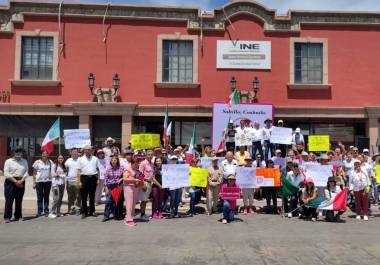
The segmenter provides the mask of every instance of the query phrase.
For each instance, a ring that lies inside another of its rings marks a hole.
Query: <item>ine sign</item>
[[[271,41],[231,41],[217,40],[217,69],[271,69]]]

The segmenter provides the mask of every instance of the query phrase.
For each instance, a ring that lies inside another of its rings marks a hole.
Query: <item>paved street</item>
[[[112,264],[176,264],[295,264],[380,264],[380,212],[376,209],[375,216],[367,222],[354,220],[350,211],[344,215],[345,223],[328,223],[321,221],[314,223],[296,219],[289,219],[271,215],[237,216],[241,219],[225,226],[219,222],[221,215],[213,215],[209,217],[204,215],[179,219],[152,221],[148,223],[139,223],[137,227],[126,227],[119,221],[111,221],[107,223],[101,223],[101,216],[84,220],[74,216],[67,216],[53,220],[44,217],[10,224],[0,223],[0,265],[40,264]],[[26,217],[30,217],[36,211],[33,209],[25,209]],[[26,205],[35,207],[35,201],[27,200]],[[4,200],[0,198],[0,210],[2,213]],[[98,207],[98,213],[102,212],[102,207]],[[31,197],[26,197],[32,199],[33,192],[29,192]],[[186,206],[180,210],[186,211]]]

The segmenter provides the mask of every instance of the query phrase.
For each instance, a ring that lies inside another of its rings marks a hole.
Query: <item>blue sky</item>
[[[288,9],[325,10],[335,10],[370,11],[380,11],[380,0],[257,0],[257,2],[263,4],[269,8],[276,9],[282,14],[286,13]],[[111,0],[111,3],[122,3],[145,4],[164,5],[187,6],[201,7],[204,10],[211,10],[226,4],[230,0]],[[66,0],[66,2],[100,2],[107,3],[109,0]],[[6,0],[0,0],[0,4],[8,2]],[[59,2],[59,0],[48,0],[52,2]]]

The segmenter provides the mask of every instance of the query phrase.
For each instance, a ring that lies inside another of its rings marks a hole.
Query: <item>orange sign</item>
[[[279,168],[257,168],[256,171],[256,176],[264,177],[266,179],[273,179],[274,187],[280,187],[281,185],[281,180],[280,176],[281,176]]]

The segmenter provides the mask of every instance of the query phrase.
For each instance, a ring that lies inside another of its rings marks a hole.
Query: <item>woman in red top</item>
[[[235,211],[237,202],[236,204],[237,199],[224,199],[223,206],[223,219],[222,223],[225,224],[234,220]],[[223,198],[228,188],[233,187],[238,188],[238,190],[240,195],[240,191],[239,186],[236,185],[236,177],[233,175],[229,175],[227,178],[227,183],[222,185],[221,191],[220,193],[222,197]]]

